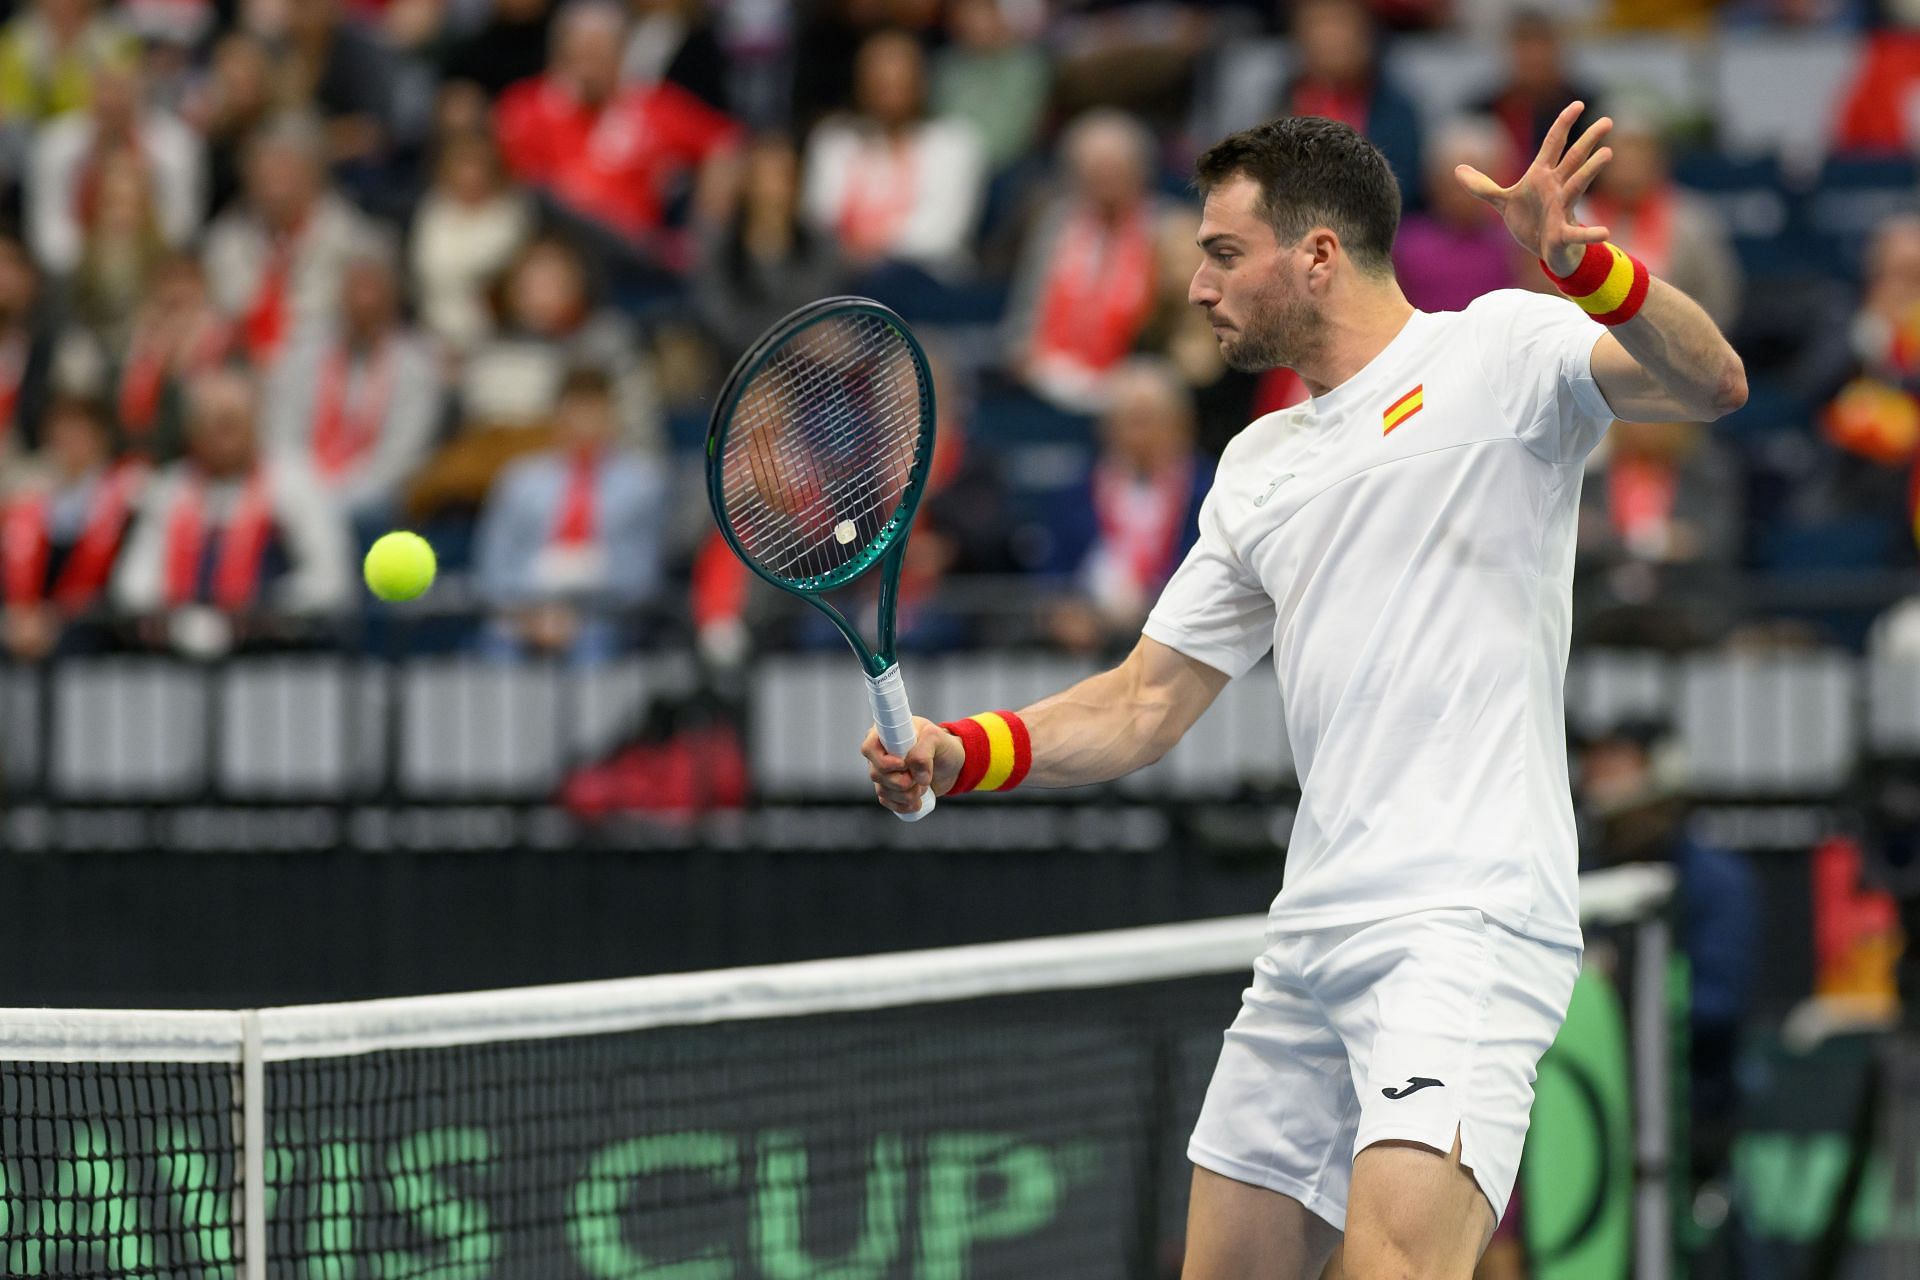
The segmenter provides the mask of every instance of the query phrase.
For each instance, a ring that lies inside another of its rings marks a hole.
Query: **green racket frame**
[[[911,524],[923,498],[933,453],[935,401],[931,371],[923,348],[900,316],[885,305],[857,295],[825,298],[797,309],[775,324],[737,361],[722,388],[710,419],[706,445],[708,495],[716,523],[732,550],[758,577],[818,608],[851,644],[869,678],[878,678],[896,665],[895,618],[901,565]],[[898,510],[859,554],[830,572],[803,578],[790,578],[767,571],[743,548],[730,523],[723,489],[720,463],[735,409],[748,384],[778,351],[797,335],[830,319],[861,314],[877,317],[901,336],[915,365],[920,398],[921,436]],[[870,648],[847,617],[823,595],[848,584],[879,564],[881,572],[876,645]]]

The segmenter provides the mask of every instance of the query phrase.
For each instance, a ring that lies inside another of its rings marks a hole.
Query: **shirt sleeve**
[[[1215,493],[1210,493],[1202,504],[1198,519],[1199,537],[1166,586],[1143,627],[1145,635],[1235,679],[1250,670],[1271,647],[1277,609],[1263,586],[1236,554],[1224,532],[1218,516]]]
[[[1579,462],[1597,445],[1615,416],[1592,376],[1591,351],[1605,331],[1569,299],[1512,288],[1485,295],[1467,307],[1487,381],[1518,437],[1538,456],[1555,463]]]

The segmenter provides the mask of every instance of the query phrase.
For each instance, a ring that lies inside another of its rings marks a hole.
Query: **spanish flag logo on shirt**
[[[1391,404],[1383,411],[1383,435],[1389,434],[1399,425],[1420,411],[1423,406],[1423,384],[1417,384],[1413,388]]]

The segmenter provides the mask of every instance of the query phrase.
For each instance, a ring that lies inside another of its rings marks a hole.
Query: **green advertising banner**
[[[1603,973],[1588,965],[1576,983],[1565,1024],[1539,1068],[1534,1105],[1521,1174],[1525,1232],[1535,1280],[1623,1280],[1628,1274],[1633,1238],[1633,1145],[1632,1080],[1625,1017],[1615,988]]]

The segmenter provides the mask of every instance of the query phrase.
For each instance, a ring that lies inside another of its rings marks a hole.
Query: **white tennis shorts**
[[[1349,926],[1270,935],[1214,1073],[1188,1152],[1193,1163],[1230,1178],[1283,1193],[1344,1231],[1353,1156],[1375,1142],[1406,1139],[1447,1153],[1458,1131],[1466,1165],[1500,1219],[1505,1214],[1529,1122],[1537,1064],[1562,1025],[1580,964],[1580,951],[1514,933],[1471,909],[1440,909]]]

